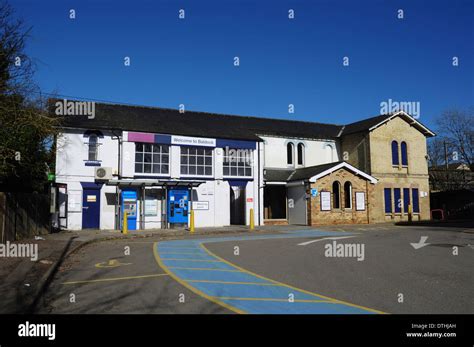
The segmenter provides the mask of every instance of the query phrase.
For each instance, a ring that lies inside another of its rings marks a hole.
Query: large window
[[[151,144],[140,143],[136,143],[135,162],[135,172],[138,173],[163,174],[169,174],[169,146],[165,145]]]
[[[403,166],[407,166],[408,164],[407,147],[407,143],[403,141],[402,143],[401,141],[401,158],[402,164]]]
[[[304,165],[304,151],[305,147],[303,143],[299,143],[297,146],[297,151],[298,157],[297,161],[298,165]]]
[[[392,141],[391,145],[392,157],[392,165],[397,166],[399,165],[399,157],[398,146],[398,142],[396,141]]]
[[[408,213],[410,202],[410,189],[408,188],[403,188],[403,205],[404,213]]]
[[[419,191],[417,188],[413,188],[412,191],[413,210],[413,213],[418,213],[420,212],[419,207]]]
[[[203,148],[195,147],[181,147],[181,174],[184,175],[209,176],[213,175],[213,162],[212,149]]]
[[[224,151],[223,170],[223,176],[241,176],[248,177],[252,176],[252,165],[253,151],[249,149],[230,149],[226,148]]]
[[[394,209],[395,213],[401,213],[402,209],[401,190],[400,188],[394,188]]]
[[[294,144],[290,142],[290,143],[287,144],[287,164],[290,165],[294,165]]]
[[[384,188],[384,199],[385,209],[385,213],[392,213],[392,203],[391,188]]]
[[[98,139],[97,135],[93,134],[89,136],[88,149],[88,160],[91,161],[97,161],[98,157]]]
[[[341,205],[340,202],[340,193],[341,187],[340,189],[340,184],[338,181],[334,181],[332,186],[333,196],[333,208],[335,209],[339,209]]]

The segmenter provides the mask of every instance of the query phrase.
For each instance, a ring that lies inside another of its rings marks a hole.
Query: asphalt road
[[[472,294],[474,290],[474,233],[450,228],[411,227],[369,228],[365,230],[353,227],[352,232],[318,232],[307,231],[254,236],[247,234],[240,238],[211,237],[159,242],[152,239],[109,241],[89,245],[67,259],[47,292],[46,305],[41,308],[41,313],[292,313],[474,313]],[[326,257],[326,248],[332,242],[364,246],[363,260],[352,257]],[[421,236],[427,236],[429,245],[416,249],[409,243],[419,243]],[[348,237],[334,240],[320,240],[328,237]],[[458,246],[459,254],[453,255],[453,246]],[[124,253],[129,246],[130,256]],[[304,245],[298,244],[318,240]]]

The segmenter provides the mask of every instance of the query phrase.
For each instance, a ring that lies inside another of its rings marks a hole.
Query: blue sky
[[[381,102],[389,100],[420,102],[421,113],[420,121],[434,128],[433,119],[446,109],[474,107],[474,2],[466,0],[430,1],[411,0],[331,1],[257,1],[157,0],[149,1],[89,0],[63,1],[9,0],[16,11],[34,29],[26,49],[37,65],[36,79],[43,91],[91,99],[174,108],[183,102],[187,110],[293,119],[344,124],[379,114]],[[69,9],[76,9],[76,20],[69,19]],[[295,19],[288,20],[288,9],[295,9]],[[404,20],[397,19],[397,9],[404,9]],[[177,19],[180,8],[186,11],[184,20]],[[459,66],[452,67],[452,56],[459,57]],[[288,114],[288,104],[295,104],[295,114]],[[234,56],[240,57],[240,67],[233,66]],[[131,66],[124,66],[125,56],[131,57]],[[343,66],[343,56],[349,57],[349,66]]]

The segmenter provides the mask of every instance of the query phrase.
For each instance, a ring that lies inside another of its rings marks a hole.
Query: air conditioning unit
[[[98,180],[109,180],[113,178],[112,172],[112,168],[110,167],[96,167],[95,170],[95,179]]]

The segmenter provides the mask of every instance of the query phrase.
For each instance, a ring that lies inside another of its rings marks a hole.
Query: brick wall
[[[317,180],[317,182],[311,184],[311,188],[316,188],[318,191],[318,195],[308,200],[308,225],[314,225],[337,224],[368,224],[369,209],[371,208],[370,201],[373,201],[373,195],[374,185],[368,181],[356,175],[344,168],[342,168],[324,177]],[[327,191],[331,192],[331,211],[321,211],[320,200],[320,191]],[[344,208],[345,197],[344,192],[344,184],[347,180],[352,183],[352,208],[348,209]],[[332,186],[334,181],[339,181],[341,188],[340,208],[334,210],[334,196]],[[365,211],[356,211],[355,192],[365,192],[366,197],[365,202]]]

